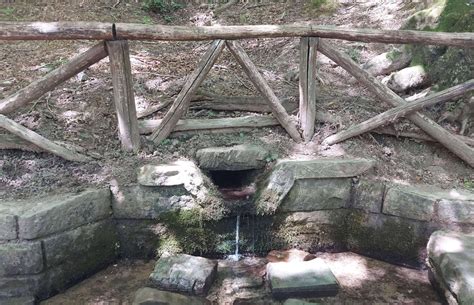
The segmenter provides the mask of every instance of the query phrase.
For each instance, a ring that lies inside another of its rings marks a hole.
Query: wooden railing
[[[45,150],[73,161],[86,161],[88,157],[49,140],[9,119],[4,115],[12,112],[38,98],[69,78],[109,55],[114,92],[114,101],[118,117],[119,133],[123,149],[137,152],[140,147],[140,134],[151,133],[149,139],[159,143],[174,131],[209,129],[248,128],[280,124],[295,142],[310,141],[314,134],[316,111],[316,62],[317,52],[321,52],[352,75],[381,100],[393,106],[390,110],[327,138],[323,143],[330,145],[394,122],[401,117],[406,117],[428,134],[431,138],[442,144],[474,168],[474,150],[467,143],[473,144],[469,138],[452,134],[425,116],[416,111],[428,106],[461,97],[474,89],[474,79],[421,99],[408,103],[363,69],[348,56],[339,51],[324,38],[369,42],[395,43],[400,44],[411,43],[441,45],[474,48],[474,33],[448,33],[413,31],[350,29],[306,24],[239,26],[194,27],[128,24],[115,24],[88,22],[25,23],[11,22],[0,22],[0,40],[70,40],[75,39],[104,40],[87,51],[73,58],[67,63],[12,95],[0,100],[0,127]],[[214,40],[195,70],[189,77],[170,108],[161,120],[138,122],[135,106],[128,44],[127,40]],[[261,123],[252,118],[241,118],[223,121],[210,120],[206,123],[189,120],[180,120],[189,108],[191,99],[225,47],[229,50],[266,101],[274,117],[263,117]],[[298,124],[293,121],[272,90],[236,39],[259,38],[271,38],[276,37],[300,37],[300,96]]]

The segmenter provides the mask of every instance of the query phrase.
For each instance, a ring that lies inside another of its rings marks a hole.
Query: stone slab
[[[435,206],[438,200],[437,196],[432,193],[414,187],[404,186],[395,186],[393,185],[388,187],[383,205],[383,213],[385,214],[423,221],[430,221],[434,216]]]
[[[307,301],[299,299],[288,299],[282,304],[285,305],[320,305],[321,303]]]
[[[14,215],[6,214],[2,214],[1,210],[0,212],[0,240],[12,240],[17,238],[16,221],[16,219]]]
[[[171,292],[163,291],[147,287],[138,290],[135,295],[132,305],[150,305],[154,304],[165,305],[181,305],[185,304],[192,305],[210,305],[211,303],[208,299],[193,296],[189,296]]]
[[[0,304],[5,305],[35,305],[36,303],[35,298],[30,296],[28,297],[22,297],[4,298],[0,298]]]
[[[367,213],[362,211],[352,210],[347,217],[347,246],[349,251],[376,258],[393,263],[417,267],[424,265],[426,256],[426,244],[430,235],[435,230],[429,223],[398,217],[381,214]]]
[[[266,164],[266,159],[269,155],[268,151],[262,147],[256,145],[246,144],[227,147],[213,147],[201,149],[197,151],[196,155],[200,168],[207,170],[222,170],[231,171],[263,168]]]
[[[95,190],[97,189],[90,189],[77,194],[67,194],[41,198],[30,200],[26,203],[28,208],[18,216],[19,239],[34,239],[75,228],[79,226],[106,218],[111,215],[111,204],[110,191],[107,189]]]
[[[154,187],[148,187],[138,185],[112,189],[113,195],[112,206],[114,213],[114,218],[119,219],[158,219],[160,215],[166,212],[190,209],[198,207],[197,203],[186,189],[182,186]]]
[[[156,253],[160,240],[160,233],[162,225],[158,224],[154,221],[150,220],[117,220],[116,228],[120,245],[119,252],[121,258],[144,259],[152,259],[156,257],[157,251]]]
[[[153,272],[150,277],[151,284],[155,287],[171,291],[181,292],[198,295],[205,295],[212,284],[215,278],[217,271],[217,262],[205,258],[183,254],[179,254],[174,256],[163,256],[158,259]]]
[[[25,242],[11,241],[11,242],[0,244],[0,276],[35,274],[41,272],[43,268],[43,256],[40,242]]]
[[[18,276],[4,277],[0,277],[0,298],[8,298],[28,296],[34,295],[41,289],[43,281],[43,277],[42,273],[37,275]]]
[[[46,266],[51,267],[61,264],[67,261],[73,261],[83,256],[92,251],[99,249],[113,258],[115,257],[114,250],[118,244],[114,223],[109,219],[92,224],[80,227],[76,229],[54,235],[43,240],[43,244],[45,256]]]
[[[302,179],[296,180],[292,188],[281,204],[279,210],[283,212],[292,212],[307,211],[326,210],[337,209],[346,207],[349,203],[351,194],[351,185],[352,183],[350,178],[337,178],[335,179]]]
[[[354,198],[352,208],[374,213],[381,213],[382,207],[382,203],[384,196],[385,189],[385,185],[383,182],[366,180],[359,180],[359,183],[355,185],[354,190]]]
[[[429,261],[432,270],[448,289],[459,304],[474,304],[474,233],[468,234],[464,234],[456,232],[436,231],[431,236],[427,246]]]
[[[468,224],[474,224],[474,201],[469,201],[453,200],[443,199],[438,202],[437,221],[452,223],[451,222],[457,223]]]
[[[306,297],[315,297],[334,296],[338,293],[339,285],[334,275],[326,263],[321,259],[312,259],[314,260],[299,262],[285,262],[269,263],[267,266],[267,274],[272,294],[275,298]]]

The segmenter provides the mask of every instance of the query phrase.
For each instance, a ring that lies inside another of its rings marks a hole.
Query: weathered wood
[[[117,114],[120,140],[124,150],[137,152],[140,148],[140,140],[134,95],[128,42],[125,40],[119,40],[115,41],[107,41],[106,44],[109,55],[112,78],[114,98],[114,102]]]
[[[179,41],[198,40],[259,38],[291,37],[312,36],[324,38],[341,39],[352,41],[374,42],[400,44],[415,43],[465,47],[470,48],[474,47],[474,33],[454,33],[402,30],[357,29],[309,24],[263,25],[225,26],[206,26],[196,27],[136,24],[126,23],[116,23],[115,27],[116,37],[120,39],[135,40],[175,40]],[[70,40],[75,39],[110,40],[114,38],[112,28],[115,24],[109,23],[87,22],[0,22],[0,40]]]
[[[299,85],[300,95],[299,112],[300,128],[302,129],[303,139],[306,141],[310,141],[314,134],[316,107],[316,63],[318,38],[312,37],[303,37],[300,41],[300,70]]]
[[[405,100],[400,97],[363,69],[348,56],[340,52],[324,40],[319,40],[318,50],[343,68],[352,75],[359,81],[365,85],[370,91],[383,101],[395,107],[405,104]],[[474,150],[430,119],[417,112],[406,116],[409,119],[424,131],[471,166],[474,167]]]
[[[28,129],[3,115],[0,114],[0,128],[4,128],[15,135],[32,143],[42,149],[49,152],[59,156],[67,160],[71,161],[84,162],[90,160],[89,158],[83,155],[59,145]]]
[[[7,150],[19,150],[37,152],[43,152],[44,150],[33,144],[19,137],[12,134],[0,134],[0,149]]]
[[[448,101],[462,96],[468,92],[474,90],[474,80],[470,80],[464,83],[423,98],[414,101],[410,103],[406,103],[397,107],[391,109],[361,123],[350,127],[346,130],[340,132],[329,137],[324,140],[324,143],[331,145],[361,134],[367,132],[380,126],[386,125],[394,122],[410,113],[435,104]]]
[[[394,127],[387,126],[385,127],[378,128],[370,132],[379,134],[388,135],[389,135],[397,137],[403,137],[412,138],[416,140],[419,140],[432,142],[436,142],[438,141],[434,139],[427,135],[414,132],[408,132],[398,131],[393,128]],[[468,145],[473,146],[474,146],[474,139],[465,136],[459,135],[452,135],[454,136]]]
[[[225,41],[221,40],[216,40],[207,51],[197,68],[189,77],[173,104],[166,114],[161,123],[153,133],[149,137],[149,139],[157,143],[163,140],[172,132],[179,120],[185,113],[188,109],[191,100],[200,85],[216,61],[225,46]]]
[[[107,56],[107,52],[102,41],[85,52],[74,57],[67,63],[52,71],[45,76],[13,94],[0,101],[0,113],[5,114],[9,113],[39,98],[47,92],[54,89],[58,85],[80,72],[99,61]]]
[[[137,113],[137,118],[139,118],[139,119],[150,115],[168,106],[172,101],[172,99],[168,99],[158,104],[150,106],[146,109]]]
[[[262,115],[264,116],[249,116],[233,118],[205,119],[193,119],[179,120],[172,132],[185,131],[203,131],[246,128],[254,128],[274,126],[279,125],[279,123],[274,117]],[[150,134],[155,128],[161,124],[162,120],[141,120],[139,124],[141,134]]]
[[[203,93],[194,97],[190,106],[190,109],[207,109],[227,111],[244,111],[262,113],[272,112],[270,107],[263,97],[251,96],[221,96],[208,93]],[[280,102],[287,112],[292,113],[297,109],[297,104],[289,99],[284,99]]]
[[[240,45],[235,41],[227,41],[226,44],[230,51],[242,67],[257,89],[266,99],[268,102],[273,114],[295,142],[301,142],[301,136],[298,131],[295,124],[292,121],[290,117],[270,87],[259,72],[256,66],[252,62],[249,57]]]

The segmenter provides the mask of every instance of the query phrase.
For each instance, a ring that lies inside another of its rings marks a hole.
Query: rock
[[[43,256],[40,242],[15,242],[0,244],[0,276],[34,274],[41,272],[43,268]]]
[[[275,298],[306,297],[315,297],[334,296],[338,293],[339,287],[337,280],[330,269],[322,259],[314,259],[314,260],[303,262],[285,262],[269,263],[267,266],[267,274],[272,294]]]
[[[337,209],[346,207],[349,203],[351,192],[351,179],[347,178],[339,178],[335,179],[306,179],[296,180],[291,190],[281,204],[279,210],[283,212],[292,212],[309,211],[324,210]]]
[[[408,90],[425,86],[430,83],[430,79],[423,66],[414,66],[403,69],[388,76],[381,81],[388,86],[392,90],[396,92],[404,92]]]
[[[144,86],[146,90],[150,91],[151,92],[156,92],[160,91],[160,86],[162,85],[163,81],[164,80],[160,77],[156,77],[158,78],[151,79],[145,82]]]
[[[364,159],[346,159],[342,160],[330,159],[320,159],[316,160],[306,160],[302,161],[296,160],[279,160],[268,177],[260,187],[260,191],[259,195],[255,200],[258,213],[263,214],[273,214],[281,204],[283,200],[292,188],[296,179],[311,179],[334,178],[344,178],[357,176],[369,170],[374,167],[375,161]]]
[[[170,292],[162,291],[152,288],[147,287],[139,289],[136,293],[132,305],[154,305],[152,304],[161,305],[181,305],[185,304],[192,305],[210,305],[211,303],[206,299],[193,296],[188,296]]]
[[[34,297],[28,296],[27,297],[23,297],[5,298],[0,298],[0,304],[5,305],[34,305],[36,304],[35,299]]]
[[[441,287],[445,289],[444,293],[447,297],[448,301],[455,301],[449,304],[474,304],[474,255],[474,234],[465,234],[454,232],[436,231],[431,236],[427,248],[430,268]]]
[[[266,164],[266,159],[269,155],[269,152],[265,149],[256,145],[245,144],[229,147],[213,147],[201,149],[197,151],[196,155],[200,168],[207,170],[222,170],[231,171],[263,168]]]
[[[36,275],[28,275],[5,277],[0,277],[0,300],[3,298],[21,297],[26,296],[35,295],[42,286],[44,282],[44,278],[42,274]]]
[[[179,254],[174,256],[163,256],[158,259],[153,272],[150,276],[151,284],[155,287],[167,290],[181,292],[198,295],[205,295],[214,281],[217,270],[217,263],[214,261],[209,259],[183,254]]]
[[[410,64],[412,57],[410,53],[405,50],[402,51],[395,49],[389,52],[383,53],[369,60],[363,67],[368,72],[373,76],[384,75],[397,71],[406,67]]]
[[[266,257],[269,262],[289,262],[308,261],[314,259],[316,256],[313,254],[297,249],[291,249],[287,250],[273,250],[268,253],[267,257]]]
[[[17,212],[18,220],[19,239],[34,239],[55,233],[75,228],[84,224],[107,218],[111,215],[110,202],[110,191],[107,189],[98,190],[91,189],[77,194],[67,194],[33,199],[22,202],[23,210]]]
[[[322,303],[311,302],[298,299],[288,299],[282,304],[285,305],[318,305]]]
[[[434,217],[434,213],[435,205],[437,201],[437,197],[432,194],[433,193],[425,192],[417,188],[405,186],[390,186],[387,191],[383,206],[383,213],[385,214],[398,216],[417,220],[428,221]]]
[[[385,189],[385,185],[383,182],[375,181],[361,180],[354,188],[354,198],[352,207],[356,209],[360,209],[368,212],[377,213],[381,213],[382,206],[382,202],[384,197]]]
[[[183,185],[158,187],[149,187],[137,185],[133,186],[112,188],[113,199],[112,206],[114,213],[114,217],[118,219],[157,219],[162,215],[169,212],[199,208],[198,204],[191,194],[185,189]]]
[[[17,237],[17,223],[14,215],[7,214],[3,214],[1,210],[0,211],[0,240],[9,240],[16,239]]]
[[[451,200],[443,199],[438,202],[438,220],[442,222],[450,222],[466,224],[474,224],[474,200],[465,201],[463,200]]]

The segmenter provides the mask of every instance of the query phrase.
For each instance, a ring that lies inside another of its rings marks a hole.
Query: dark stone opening
[[[223,170],[209,171],[209,175],[214,184],[218,186],[218,188],[236,188],[234,189],[242,188],[251,184],[254,180],[256,176],[256,170],[249,170],[227,171]]]

